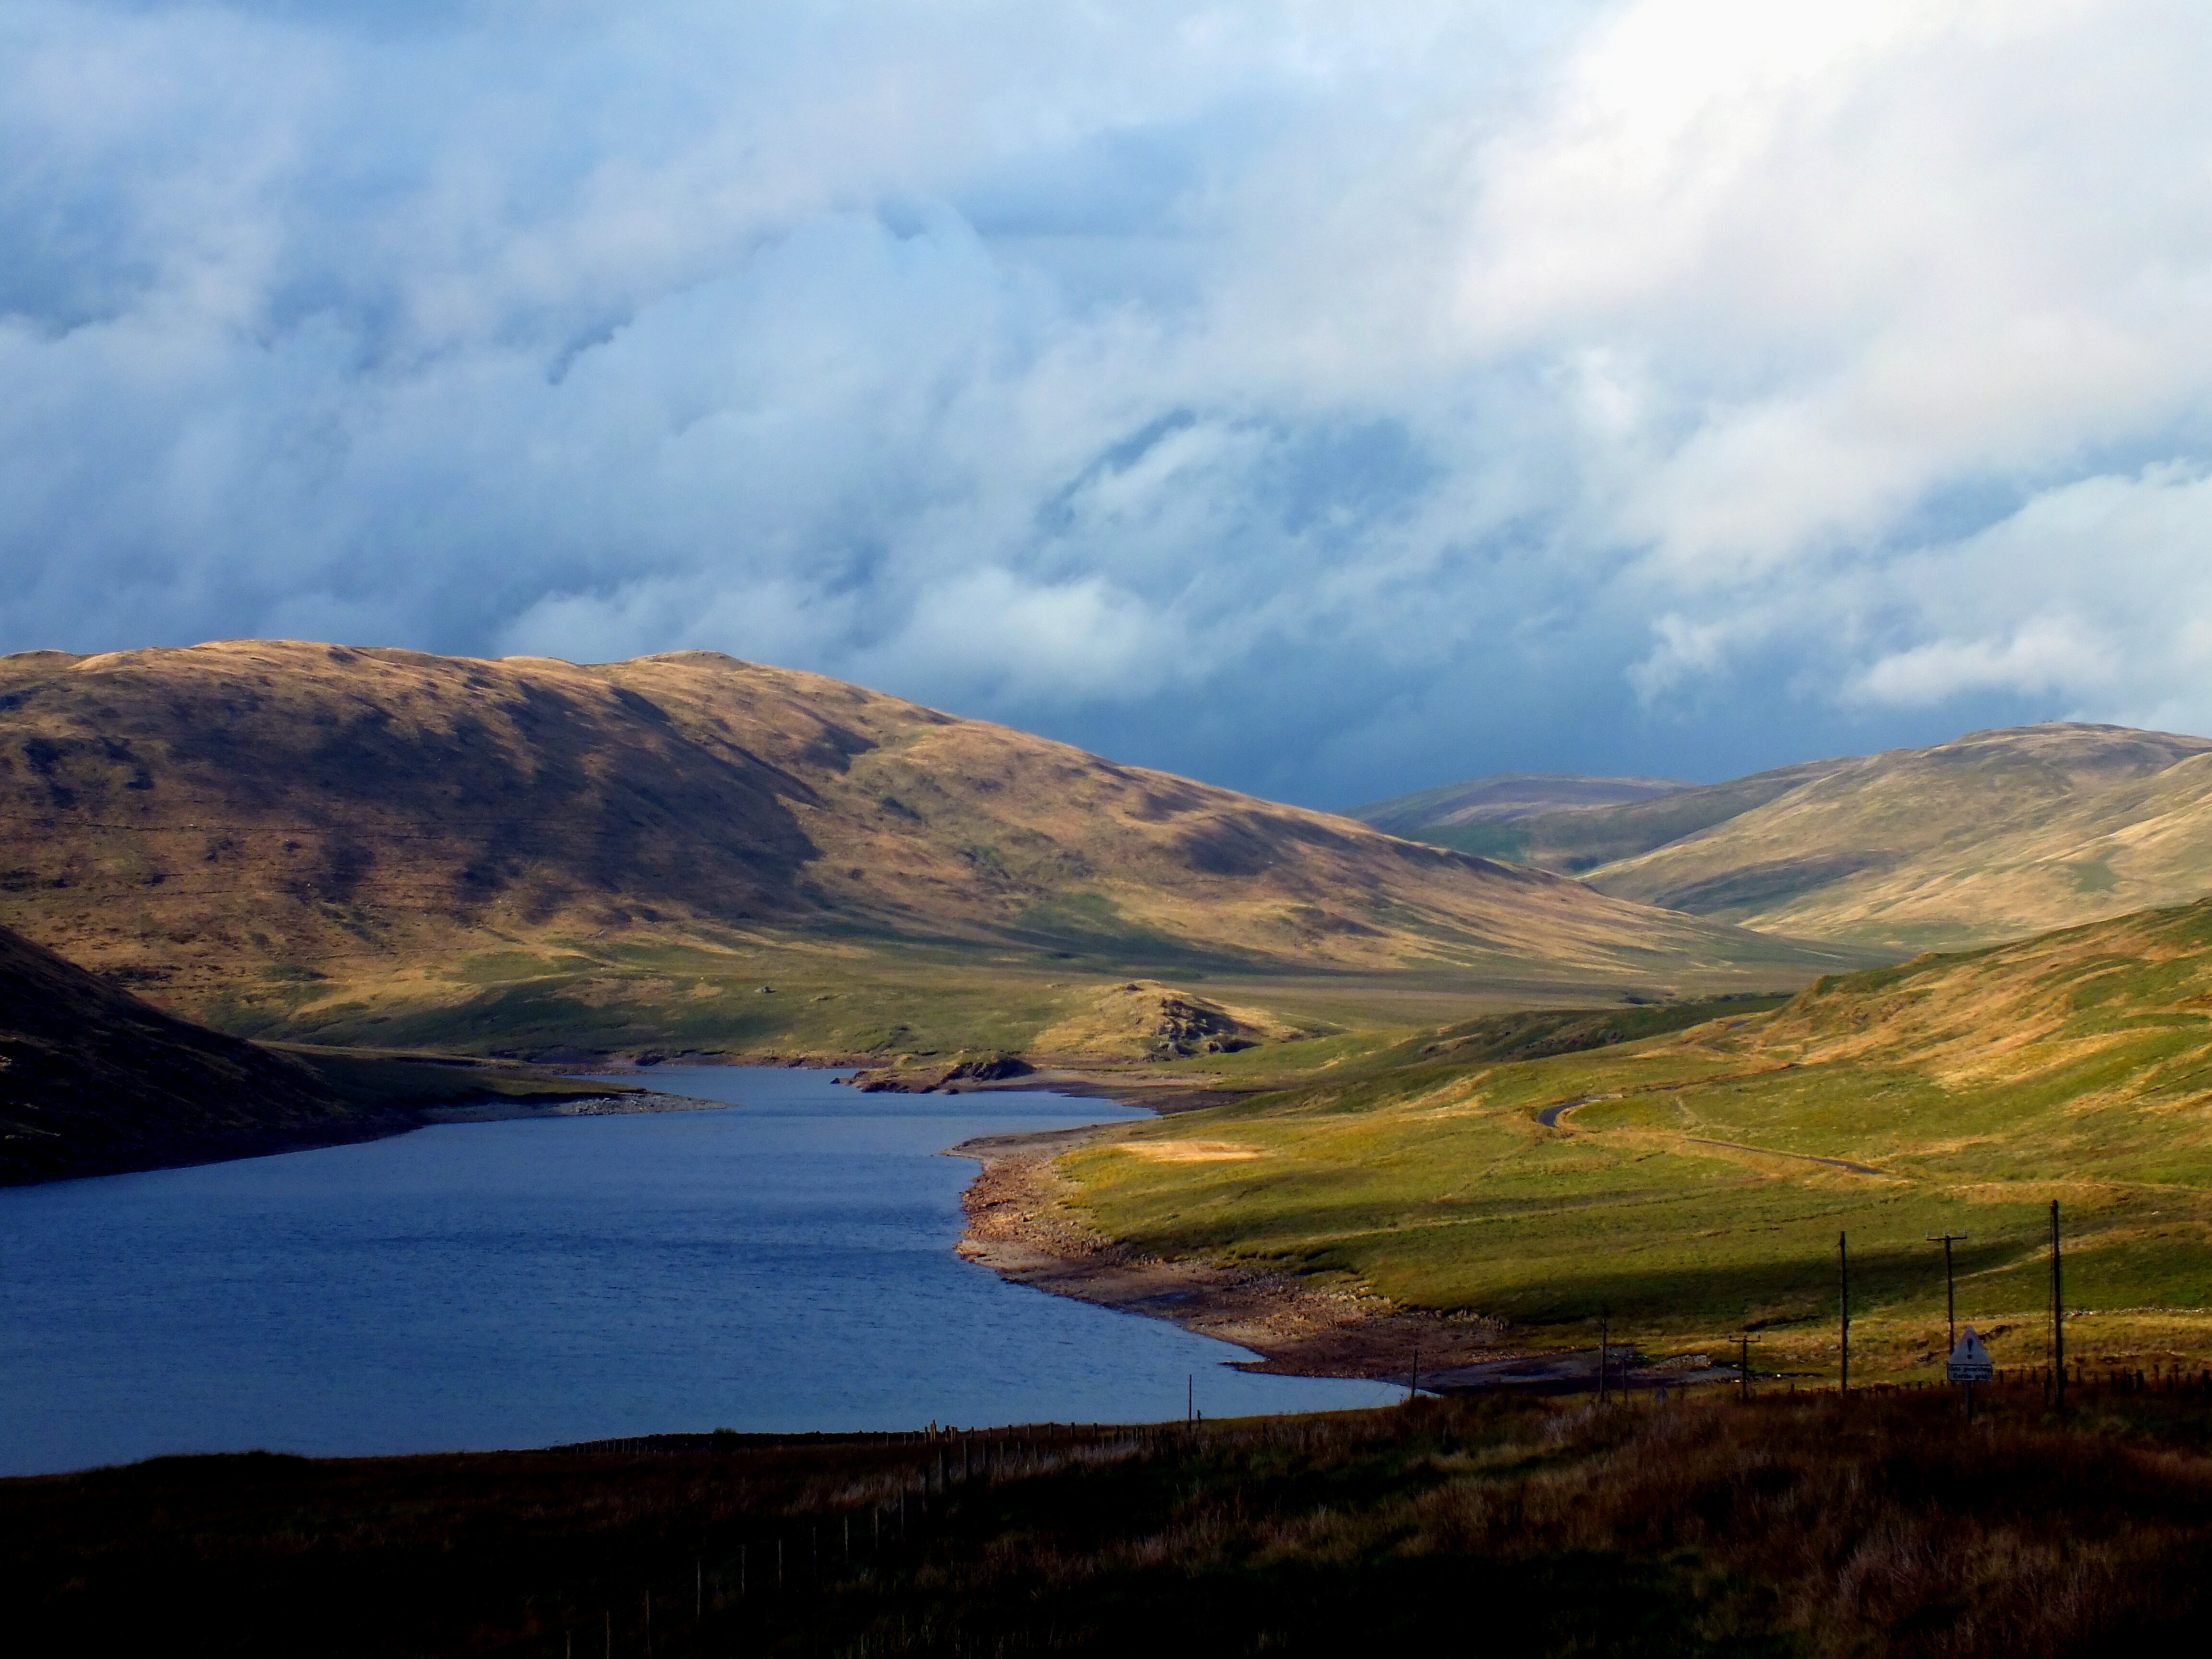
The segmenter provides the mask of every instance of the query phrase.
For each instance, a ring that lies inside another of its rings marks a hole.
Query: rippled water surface
[[[937,1155],[965,1138],[1133,1115],[1109,1103],[1035,1093],[908,1097],[856,1094],[818,1071],[663,1068],[658,1087],[739,1103],[725,1111],[441,1126],[380,1142],[183,1170],[0,1190],[0,1472],[58,1470],[177,1451],[264,1447],[327,1455],[525,1446],[681,1429],[804,1430],[1181,1417],[1188,1376],[1210,1415],[1379,1403],[1393,1392],[1378,1385],[1247,1376],[1224,1367],[1242,1352],[1166,1326],[1011,1285],[953,1254],[971,1162]]]

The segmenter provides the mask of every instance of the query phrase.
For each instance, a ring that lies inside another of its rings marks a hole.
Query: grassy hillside
[[[1732,819],[1845,763],[1817,761],[1713,785],[1693,785],[1641,779],[1550,778],[1510,775],[1466,782],[1358,807],[1349,816],[1390,833],[1538,868],[1576,874],[1662,847]]]
[[[1969,1432],[1948,1395],[1642,1400],[1620,1406],[1454,1399],[1364,1413],[1123,1431],[1052,1425],[951,1436],[769,1444],[702,1435],[622,1450],[319,1461],[266,1455],[177,1458],[60,1478],[0,1481],[0,1578],[11,1587],[10,1626],[24,1651],[249,1656],[728,1655],[1340,1654],[1394,1650],[1516,1656],[1967,1659],[2192,1650],[2207,1610],[2208,1409],[2199,1393],[2085,1390],[2061,1423],[2031,1388],[1994,1389]]]
[[[142,1170],[370,1139],[416,1127],[423,1106],[503,1097],[544,1100],[607,1090],[501,1068],[420,1062],[390,1055],[277,1051],[175,1018],[0,927],[0,1185]]]
[[[2194,898],[2212,889],[2212,740],[2102,726],[2057,723],[1973,735],[1935,748],[1814,763],[1638,800],[1469,822],[1421,805],[1426,796],[1361,809],[1355,816],[1403,834],[1468,851],[1573,873],[1606,892],[1753,927],[1905,951],[1986,942]]]
[[[1838,1232],[1851,1238],[1856,1360],[1876,1375],[1928,1376],[1939,1358],[1942,1282],[1930,1232],[1969,1232],[1959,1252],[1960,1313],[1995,1329],[2002,1364],[2038,1363],[2045,1352],[2043,1228],[2051,1199],[2064,1206],[2078,1356],[2212,1357],[2202,1267],[2212,1243],[2212,900],[1980,951],[1825,979],[1773,1012],[1730,1015],[1673,1035],[1550,1058],[1471,1062],[1443,1050],[1230,1106],[1135,1127],[1065,1161],[1097,1225],[1148,1254],[1229,1258],[1342,1278],[1413,1305],[1506,1316],[1544,1340],[1587,1341],[1607,1305],[1620,1330],[1662,1341],[1708,1344],[1750,1327],[1774,1364],[1832,1376]],[[1224,1148],[1218,1158],[1163,1154],[1162,1142]]]
[[[2212,888],[2212,740],[2106,726],[2056,724],[1973,735],[1929,750],[1892,751],[1840,766],[1698,836],[1590,872],[1589,878],[1605,890],[1766,928],[1923,949],[1996,939],[2198,896]]]
[[[1267,804],[821,678],[696,653],[589,668],[538,659],[487,662],[278,641],[77,657],[39,653],[0,660],[0,921],[174,1009],[239,1031],[356,1042],[580,1051],[645,1046],[836,1054],[939,1045],[1014,1048],[1079,1012],[1108,976],[1441,981],[1466,996],[1789,984],[1849,958],[1610,898],[1575,883],[1389,838],[1346,820]]]

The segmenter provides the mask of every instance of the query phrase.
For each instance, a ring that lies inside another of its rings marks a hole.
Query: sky
[[[1496,770],[1628,773],[1700,779],[2057,717],[2212,732],[2212,9],[2199,0],[790,0],[781,5],[471,0],[9,0],[0,37],[0,649],[106,650],[260,635],[598,661],[691,647],[812,670],[1266,795],[1331,808]]]

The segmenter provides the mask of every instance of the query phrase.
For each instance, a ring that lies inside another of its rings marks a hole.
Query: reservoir
[[[1253,1376],[1227,1368],[1243,1352],[1170,1326],[1010,1285],[954,1254],[972,1162],[939,1155],[963,1139],[1143,1115],[1106,1102],[1012,1091],[947,1097],[857,1093],[818,1070],[661,1067],[653,1082],[671,1092],[738,1103],[727,1110],[447,1124],[376,1142],[185,1169],[0,1190],[0,1474],[58,1471],[169,1453],[255,1449],[342,1455],[535,1446],[668,1431],[909,1429],[927,1425],[1181,1419],[1188,1386],[1208,1416],[1378,1405],[1401,1392],[1382,1384]]]

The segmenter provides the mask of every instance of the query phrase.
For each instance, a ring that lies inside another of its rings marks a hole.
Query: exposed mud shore
[[[1108,1127],[977,1138],[950,1150],[983,1166],[963,1197],[968,1226],[958,1251],[1012,1281],[1114,1309],[1169,1320],[1187,1329],[1237,1345],[1261,1356],[1240,1369],[1279,1374],[1411,1382],[1417,1364],[1425,1387],[1435,1373],[1520,1355],[1495,1321],[1408,1311],[1380,1299],[1261,1271],[1144,1258],[1086,1227],[1065,1205],[1071,1185],[1051,1164],[1057,1156],[1114,1133]]]

